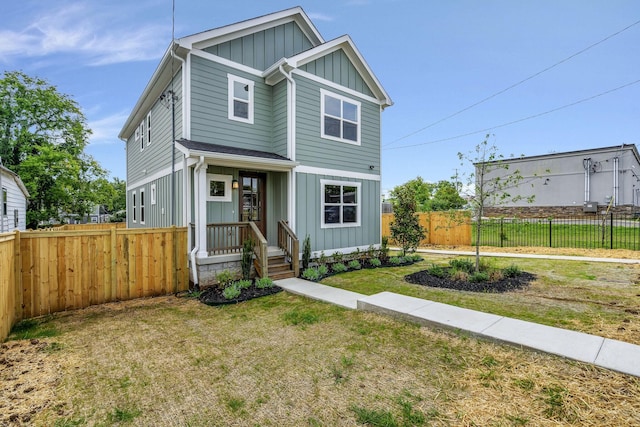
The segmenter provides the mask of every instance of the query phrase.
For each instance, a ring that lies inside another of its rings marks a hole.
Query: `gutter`
[[[190,252],[191,265],[193,273],[193,282],[197,290],[199,283],[196,264],[196,253],[198,252],[200,245],[199,238],[200,240],[199,234],[196,229],[195,236],[194,248]],[[200,158],[194,169],[194,175],[195,177],[202,167],[204,163],[204,156],[200,156]],[[199,210],[195,209],[195,219],[196,228],[199,223],[200,221],[199,214]],[[198,191],[194,191],[195,196],[197,197],[199,193],[199,180],[195,180],[194,184],[198,187]]]

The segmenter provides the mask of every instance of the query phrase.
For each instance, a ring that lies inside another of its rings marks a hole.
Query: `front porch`
[[[206,252],[204,257],[201,247],[197,257],[192,253],[192,262],[196,267],[196,276],[192,277],[193,281],[204,287],[217,284],[216,276],[220,272],[226,270],[233,272],[241,272],[241,260],[244,242],[250,239],[253,243],[253,263],[252,276],[259,277],[269,277],[275,280],[299,276],[299,257],[300,251],[298,238],[285,221],[281,220],[277,225],[277,240],[276,245],[270,245],[254,221],[242,222],[214,223],[206,225]],[[191,242],[195,241],[196,227],[191,223]]]

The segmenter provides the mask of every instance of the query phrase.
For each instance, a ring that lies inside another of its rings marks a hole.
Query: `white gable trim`
[[[295,7],[289,9],[240,22],[185,37],[178,40],[179,44],[189,49],[194,47],[200,49],[241,37],[250,34],[290,22],[297,22],[304,34],[316,45],[323,43],[325,41],[301,7]]]
[[[349,88],[335,83],[329,80],[319,77],[318,76],[302,70],[294,69],[291,74],[296,74],[318,83],[322,84],[335,90],[340,91],[349,95],[350,96],[356,97],[376,104],[383,105],[383,101],[380,100]]]
[[[381,180],[381,176],[379,175],[356,172],[346,171],[342,170],[330,169],[308,166],[298,166],[294,169],[296,173],[303,173],[317,175],[323,175],[339,177],[343,178],[362,179],[362,180],[379,181]]]
[[[263,77],[263,72],[261,71],[244,65],[212,54],[198,49],[195,49],[190,53],[201,58],[227,66],[234,69],[239,70],[258,77]]]

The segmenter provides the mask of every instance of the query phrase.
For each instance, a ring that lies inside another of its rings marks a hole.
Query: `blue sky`
[[[470,165],[461,165],[456,153],[468,153],[489,133],[503,155],[535,155],[640,142],[640,27],[640,0],[447,0],[335,0],[290,2],[277,0],[194,1],[175,0],[175,36],[180,37],[295,6],[302,6],[326,40],[349,34],[395,103],[383,112],[382,186],[386,191],[419,175],[430,182],[449,178],[456,172],[468,172]],[[94,133],[87,151],[115,176],[126,179],[124,143],[116,136],[171,40],[171,0],[105,1],[24,0],[3,4],[0,16],[0,70],[19,70],[45,79],[79,102]],[[465,109],[553,65],[558,65],[472,108]],[[633,82],[637,83],[551,113],[520,121],[615,89]],[[558,63],[599,42],[603,42],[563,62]]]

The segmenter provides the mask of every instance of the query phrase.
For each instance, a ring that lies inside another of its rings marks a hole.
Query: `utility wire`
[[[447,116],[432,123],[424,127],[388,143],[384,145],[385,147],[396,143],[410,137],[460,114],[508,91],[558,66],[595,47],[616,36],[634,26],[640,23],[640,19],[624,28],[589,46],[569,56],[554,64],[535,73],[530,76],[487,97],[473,104]]]
[[[399,147],[383,148],[385,150],[394,150],[419,146],[448,141],[476,134],[483,133],[514,124],[542,116],[564,109],[580,104],[605,95],[639,83],[640,83],[640,79],[589,97],[543,112],[505,123],[487,128],[482,129],[455,136],[432,141],[409,145],[404,145]]]

